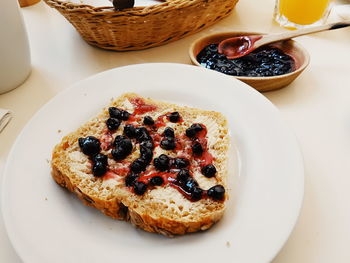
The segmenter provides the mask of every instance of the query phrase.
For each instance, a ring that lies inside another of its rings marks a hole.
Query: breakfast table
[[[298,141],[303,156],[305,173],[305,188],[303,204],[296,224],[288,240],[272,262],[277,263],[326,263],[333,262],[342,263],[350,262],[350,251],[348,247],[350,242],[350,161],[350,88],[350,29],[342,29],[337,31],[319,33],[298,38],[297,41],[307,49],[310,55],[310,64],[302,74],[292,83],[283,89],[263,93],[279,110],[282,118],[294,133]],[[190,44],[199,37],[216,32],[227,31],[280,32],[286,31],[273,21],[274,0],[255,1],[251,0],[241,0],[230,15],[214,25],[195,34],[165,45],[140,51],[117,52],[100,49],[87,44],[70,24],[55,10],[49,7],[42,1],[35,5],[22,9],[29,39],[32,61],[32,72],[28,79],[19,87],[0,96],[0,108],[9,109],[13,114],[13,118],[0,134],[0,180],[10,150],[21,130],[35,113],[46,103],[58,93],[78,81],[100,72],[117,67],[133,64],[163,62],[191,64],[188,52]],[[21,262],[8,238],[2,217],[0,217],[0,262],[12,263]],[[336,13],[332,12],[329,21],[341,20]]]

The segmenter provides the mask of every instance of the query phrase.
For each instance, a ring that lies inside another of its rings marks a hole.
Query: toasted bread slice
[[[182,234],[207,229],[220,219],[224,213],[225,203],[228,197],[227,191],[219,198],[211,198],[207,190],[216,185],[221,185],[226,190],[226,184],[227,169],[226,165],[229,142],[227,123],[223,115],[217,112],[200,110],[157,101],[147,98],[141,98],[138,94],[128,93],[116,99],[98,115],[83,125],[77,130],[64,137],[61,142],[54,148],[52,158],[52,175],[55,181],[60,185],[75,193],[86,205],[97,208],[105,214],[116,219],[127,220],[146,231],[160,233],[166,235]],[[194,198],[187,188],[183,189],[176,180],[179,170],[177,168],[161,173],[154,168],[154,159],[148,165],[146,171],[140,173],[138,178],[147,185],[147,190],[142,194],[136,194],[132,186],[126,186],[125,180],[130,171],[130,165],[140,154],[140,146],[136,139],[132,139],[133,150],[125,159],[115,161],[111,153],[115,137],[122,134],[125,124],[147,127],[154,141],[153,158],[165,154],[171,158],[180,157],[187,158],[190,163],[189,170],[192,177],[196,180],[201,191],[199,197]],[[84,154],[79,146],[78,139],[94,135],[101,143],[101,153],[108,155],[108,171],[102,176],[95,176],[92,171],[93,162],[90,157]],[[109,131],[106,127],[106,120],[110,118],[109,107],[116,107],[134,114],[137,104],[141,101],[146,108],[126,121],[122,121],[117,131]],[[196,139],[190,139],[186,137],[186,129],[196,122],[206,128],[206,134],[200,142],[204,149],[205,158],[200,153],[198,158],[193,158],[192,147]],[[176,141],[184,147],[171,150],[165,150],[158,144],[164,133],[165,127],[171,127],[175,132]],[[209,178],[203,175],[203,166],[209,163],[216,168],[215,176]],[[153,185],[149,184],[150,174],[159,174],[165,181],[160,185]],[[144,116],[151,116],[158,126],[147,126],[143,124]],[[168,117],[170,112],[179,112],[181,121],[171,122]],[[183,138],[183,142],[178,142],[179,138]],[[170,176],[168,180],[166,176]]]

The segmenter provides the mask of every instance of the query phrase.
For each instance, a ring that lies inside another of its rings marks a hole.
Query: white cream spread
[[[121,107],[120,108],[129,112],[130,113],[132,113],[134,110],[134,108],[131,102],[127,99],[126,98],[123,102]]]
[[[72,151],[74,152],[70,152],[68,156],[70,160],[71,159],[74,162],[80,163],[82,164],[88,161],[88,157],[85,155],[80,151]]]

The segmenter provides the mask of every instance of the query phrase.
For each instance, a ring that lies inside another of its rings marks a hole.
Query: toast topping
[[[124,110],[122,110],[118,108],[114,107],[110,107],[109,110],[110,117],[113,118],[126,121],[127,120],[129,119],[130,115],[130,113]]]
[[[93,171],[94,176],[99,177],[103,176],[107,171],[107,165],[101,162],[95,162],[93,165],[92,171]]]
[[[214,177],[217,171],[216,170],[215,166],[211,164],[209,164],[204,166],[203,166],[201,170],[202,174],[207,177],[209,178]]]
[[[154,176],[149,180],[151,181],[149,181],[151,185],[156,186],[161,186],[164,182],[163,178],[159,176]]]
[[[222,200],[224,198],[225,190],[223,186],[221,185],[217,185],[212,187],[207,191],[207,195],[215,200]]]
[[[134,111],[133,115],[140,115],[149,112],[154,111],[158,108],[154,105],[150,105],[146,104],[142,98],[134,98],[130,100],[131,103],[134,107]]]
[[[112,155],[115,160],[122,160],[126,158],[132,151],[133,146],[131,140],[121,135],[117,135],[114,141],[114,145],[115,147],[111,152]]]
[[[107,128],[111,131],[113,131],[117,130],[120,125],[121,121],[119,119],[113,118],[109,118],[109,120],[108,118],[106,122]]]
[[[167,117],[170,122],[176,123],[182,120],[180,115],[179,112],[174,112],[167,114]]]
[[[196,136],[196,134],[203,130],[203,126],[197,123],[194,124],[193,124],[187,129],[186,130],[186,136],[190,138],[192,138]]]
[[[165,154],[161,154],[160,156],[154,159],[153,163],[156,169],[160,171],[164,171],[169,170],[170,164],[170,158],[166,155]]]
[[[152,117],[150,116],[145,116],[143,120],[143,124],[146,125],[154,125],[154,121]]]
[[[127,137],[131,138],[135,138],[136,134],[136,130],[134,126],[130,124],[126,125],[124,127],[124,133]]]
[[[208,150],[207,129],[205,125],[200,123],[194,123],[181,134],[176,134],[174,129],[184,121],[179,112],[172,112],[164,113],[157,117],[150,113],[156,111],[158,106],[146,104],[142,98],[133,98],[128,101],[133,107],[133,113],[117,107],[108,108],[109,116],[106,122],[107,128],[101,137],[101,141],[94,137],[79,138],[79,144],[83,153],[89,156],[92,164],[92,172],[97,177],[110,178],[113,173],[119,176],[124,176],[125,186],[137,195],[143,195],[147,190],[151,190],[157,187],[168,185],[176,189],[188,199],[194,201],[209,197],[218,201],[223,200],[225,191],[222,185],[216,185],[207,190],[200,188],[192,173],[201,174],[208,178],[214,178],[217,171],[213,163],[214,158]],[[128,155],[132,156],[139,149],[140,156],[132,161]],[[116,135],[120,126],[124,135]],[[112,159],[108,167],[108,156]],[[108,155],[100,153],[101,149]],[[159,154],[161,148],[164,153]],[[153,159],[155,154],[159,155]],[[118,164],[123,164],[119,168]]]
[[[173,161],[174,166],[179,169],[188,167],[189,165],[189,161],[185,158],[175,158]]]
[[[89,136],[85,138],[79,138],[79,140],[78,142],[81,149],[83,153],[89,156],[92,156],[99,153],[101,149],[100,145],[101,145],[99,140],[95,137],[91,136]]]
[[[113,140],[113,136],[111,132],[106,131],[103,135],[100,140],[101,144],[102,151],[103,150],[108,150],[112,147],[112,143],[114,139]]]
[[[137,181],[133,183],[135,184],[133,186],[134,190],[134,193],[138,195],[142,195],[146,192],[148,185],[144,183],[141,181]]]

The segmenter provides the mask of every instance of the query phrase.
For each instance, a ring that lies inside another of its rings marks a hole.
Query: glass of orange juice
[[[327,18],[329,14],[332,0],[276,0],[275,13],[275,20],[282,26],[290,28],[302,28],[310,26],[320,25],[324,23]]]

